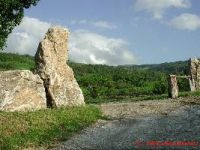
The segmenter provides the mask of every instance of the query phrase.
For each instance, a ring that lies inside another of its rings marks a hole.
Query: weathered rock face
[[[24,71],[17,70],[15,71],[1,71],[0,74],[0,111],[19,111],[32,110],[36,110],[44,108],[46,108],[46,99],[45,90],[43,84],[43,82],[38,75],[34,75],[32,72],[24,70]]]
[[[168,85],[169,83],[168,88],[169,97],[174,99],[178,97],[178,88],[177,79],[175,75],[169,75],[168,83],[169,81]]]
[[[74,76],[72,69],[66,64],[68,60],[68,56],[67,43],[68,39],[69,31],[59,27],[54,27],[49,29],[49,30],[46,34],[44,39],[39,45],[37,52],[35,56],[36,64],[36,73],[41,77],[44,82],[44,84],[46,91],[47,98],[47,102],[49,106],[57,107],[62,106],[74,106],[83,105],[84,103],[84,98],[81,90]]]
[[[191,79],[195,86],[196,90],[200,90],[200,61],[197,59],[190,59],[189,61],[190,69]]]

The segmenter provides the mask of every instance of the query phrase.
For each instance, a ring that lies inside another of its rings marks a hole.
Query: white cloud
[[[74,24],[81,25],[87,25],[99,28],[110,29],[117,29],[118,28],[117,25],[114,24],[107,21],[91,21],[83,19],[84,20],[77,20],[79,21],[75,20],[72,20],[71,23],[73,26]]]
[[[70,60],[73,61],[82,63],[101,64],[113,65],[124,64],[132,64],[136,62],[136,58],[131,51],[127,49],[129,43],[124,40],[119,38],[111,38],[95,33],[83,30],[79,30],[75,31],[71,31],[70,39],[69,44],[69,50]],[[22,22],[20,26],[17,27],[9,37],[7,43],[8,47],[6,49],[7,52],[13,52],[21,54],[27,54],[34,55],[37,49],[39,42],[44,36],[51,24],[46,22],[41,21],[35,18],[25,17]]]
[[[192,5],[191,4],[189,0],[136,0],[135,6],[134,6],[137,11],[144,11],[152,14],[154,19],[162,19],[163,17],[163,15],[166,9],[171,8],[188,8]]]
[[[88,31],[80,30],[71,33],[70,44],[69,51],[70,49],[70,57],[72,61],[84,63],[99,64],[117,65],[122,64],[132,64],[136,62],[136,58],[135,57],[131,51],[127,49],[128,45],[128,43],[122,39],[110,38],[109,38],[105,36],[90,32]]]
[[[170,25],[174,27],[175,28],[182,30],[192,30],[190,31],[200,29],[200,17],[196,15],[187,13],[183,13],[185,14],[180,14],[182,15],[178,16],[171,20]]]
[[[98,21],[96,22],[92,22],[91,24],[96,27],[108,29],[117,29],[117,26],[111,23],[104,21]]]
[[[37,19],[28,17],[24,17],[21,24],[17,27],[15,29],[12,34],[10,34],[8,38],[7,43],[6,51],[9,52],[17,52],[21,54],[27,54],[34,55],[36,51],[39,42],[43,37],[44,35],[47,31],[51,24],[46,22],[43,22]]]

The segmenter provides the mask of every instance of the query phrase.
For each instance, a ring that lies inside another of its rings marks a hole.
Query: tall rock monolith
[[[35,71],[41,78],[44,82],[44,84],[46,92],[47,102],[49,107],[71,106],[75,106],[84,105],[84,97],[80,88],[74,76],[73,71],[67,64],[68,58],[68,51],[67,44],[69,36],[69,31],[66,29],[59,27],[51,27],[46,34],[44,39],[39,44],[38,49],[35,56],[36,65],[36,69]]]
[[[197,59],[190,59],[189,62],[190,68],[190,72],[191,80],[195,86],[196,91],[197,90],[200,90],[200,61]]]

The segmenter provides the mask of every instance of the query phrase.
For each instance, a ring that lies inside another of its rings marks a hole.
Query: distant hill
[[[125,65],[120,67],[124,67],[130,69],[143,69],[147,70],[158,71],[169,74],[188,74],[189,70],[188,71],[189,66],[188,61],[178,61],[174,62],[165,63],[157,64],[152,64],[136,65]]]
[[[153,64],[135,65],[121,65],[117,67],[102,65],[80,64],[82,63],[69,63],[72,67],[76,67],[80,69],[83,67],[86,68],[83,70],[92,71],[90,68],[92,66],[96,66],[96,69],[93,71],[99,71],[102,69],[98,70],[97,68],[103,68],[109,70],[109,69],[120,68],[124,68],[134,70],[140,69],[145,70],[157,71],[169,74],[187,74],[189,66],[188,65],[188,61],[178,61],[174,62],[165,63],[157,64]],[[29,70],[34,68],[34,59],[32,56],[26,55],[22,55],[7,53],[0,52],[0,70],[22,69],[29,69]]]

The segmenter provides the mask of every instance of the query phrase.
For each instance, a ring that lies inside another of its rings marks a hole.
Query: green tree
[[[19,25],[22,20],[22,19],[24,15],[24,9],[28,9],[29,8],[33,5],[35,6],[39,0],[0,0],[0,49],[2,50],[4,47],[6,43],[6,40],[9,34],[11,33],[15,26]]]

